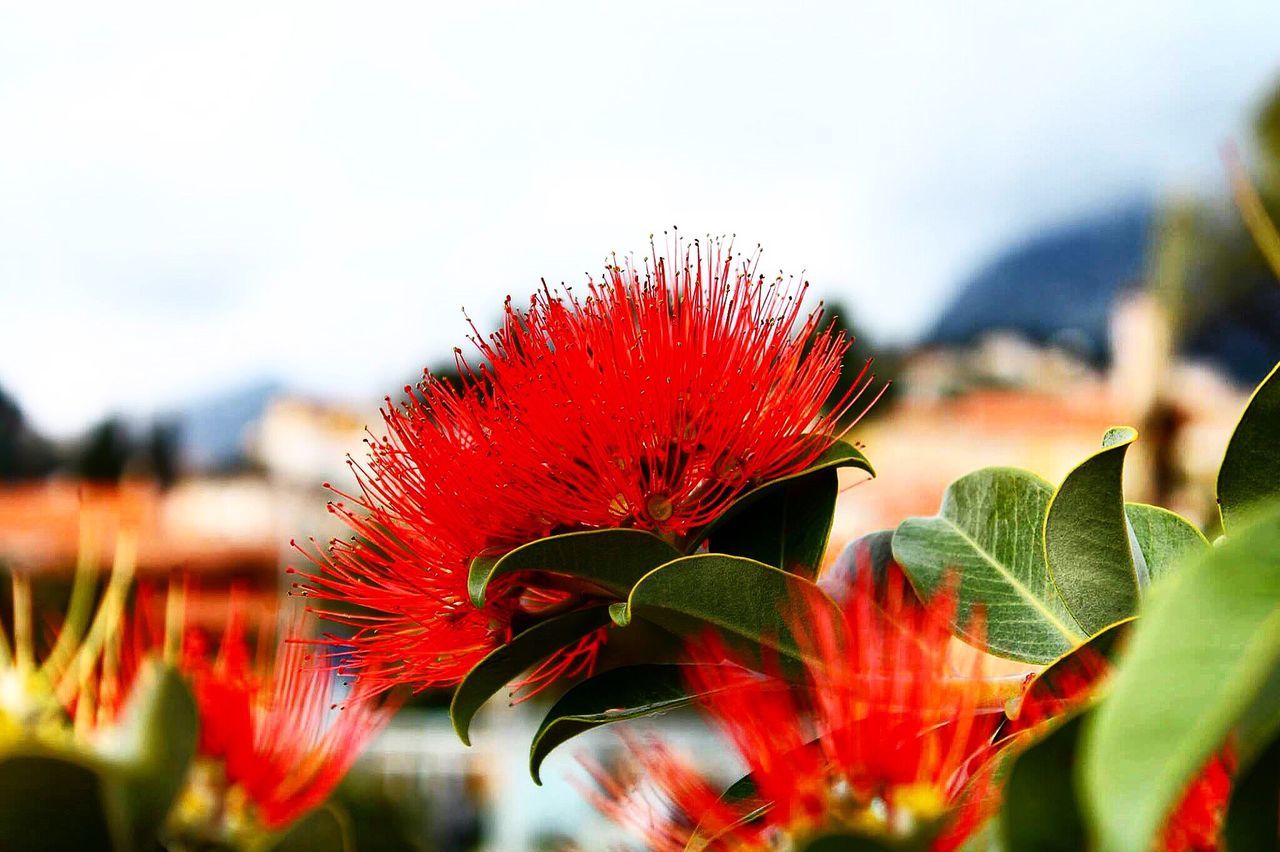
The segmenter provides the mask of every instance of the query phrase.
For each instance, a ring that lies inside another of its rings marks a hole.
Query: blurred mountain
[[[234,469],[246,463],[246,446],[251,426],[260,420],[270,401],[285,390],[282,384],[272,380],[260,380],[183,406],[164,418],[172,427],[179,450],[183,467],[196,470],[215,471]]]
[[[1141,282],[1156,206],[1147,202],[1132,203],[1042,233],[1003,252],[964,284],[922,341],[923,345],[949,347],[970,345],[992,331],[1012,331],[1035,343],[1061,345],[1096,365],[1104,364],[1108,356],[1108,317],[1119,294]]]
[[[1110,363],[1109,319],[1120,298],[1145,283],[1161,209],[1149,201],[1134,201],[1039,234],[1004,251],[964,284],[920,343],[925,347],[951,348],[972,345],[991,332],[1012,332],[1036,344],[1058,346],[1099,367]],[[1185,355],[1212,365],[1243,384],[1255,385],[1280,358],[1280,286],[1236,225],[1203,227],[1192,250],[1200,260],[1188,270],[1182,299],[1190,309],[1182,320],[1179,349]],[[1230,263],[1222,258],[1241,258]]]

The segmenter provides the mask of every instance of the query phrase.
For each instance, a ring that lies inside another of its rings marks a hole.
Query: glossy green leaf
[[[809,476],[818,471],[846,467],[859,469],[874,477],[874,470],[871,464],[859,449],[845,441],[837,439],[810,465],[797,473],[767,481],[749,491],[737,499],[716,521],[699,531],[685,549],[693,552],[715,529],[717,525],[730,522],[737,513],[745,511],[756,501],[764,499],[774,490],[789,482]]]
[[[632,590],[625,607],[612,607],[611,614],[616,622],[623,625],[638,617],[686,637],[713,627],[751,660],[758,659],[761,647],[775,650],[784,666],[802,657],[791,626],[811,619],[813,610],[824,608],[835,614],[835,603],[811,581],[753,560],[720,554],[706,553],[676,559],[646,574]]]
[[[498,577],[522,571],[540,571],[571,577],[614,597],[624,598],[638,579],[655,567],[680,556],[680,552],[670,544],[652,533],[633,529],[605,529],[569,533],[542,538],[520,546],[499,557],[478,557],[471,563],[468,580],[468,592],[476,607],[484,606],[488,585]]]
[[[1280,421],[1280,365],[1276,366],[1255,390],[1228,444],[1217,478],[1217,496],[1224,527],[1229,533],[1248,516],[1251,510],[1273,499],[1280,498]]]
[[[105,797],[103,778],[91,761],[33,746],[9,751],[0,756],[0,848],[8,852],[76,852],[122,848],[123,844],[113,843],[113,836],[118,836],[119,825],[114,826]]]
[[[1207,548],[1209,544],[1202,532],[1191,522],[1179,515],[1161,507],[1138,503],[1126,503],[1125,508],[1126,516],[1143,557],[1151,580],[1158,581],[1191,557]]]
[[[1257,758],[1234,779],[1223,832],[1226,848],[1231,850],[1280,849],[1280,737],[1276,737]]]
[[[1082,719],[1075,716],[1059,724],[1040,740],[1027,747],[1014,759],[1004,786],[1000,825],[1005,847],[1011,850],[1035,850],[1071,852],[1090,848],[1072,773],[1078,751]]]
[[[155,837],[183,786],[196,750],[198,729],[197,708],[189,687],[175,668],[151,660],[142,668],[120,721],[103,745],[102,753],[108,765],[109,777],[121,783],[111,785],[109,796],[126,814],[135,843],[144,844]]]
[[[1126,517],[1122,486],[1123,467],[1126,450],[1138,436],[1134,429],[1111,429],[1103,439],[1103,449],[1086,459],[1068,474],[1050,502],[1045,524],[1044,537],[1047,566],[1059,595],[1079,626],[1089,635],[1136,612],[1141,594],[1150,581],[1142,551],[1135,551]]]
[[[698,697],[689,692],[687,685],[688,664],[639,664],[606,671],[573,686],[549,709],[534,735],[530,751],[530,773],[536,783],[541,784],[540,769],[544,760],[556,747],[577,735],[600,726],[663,713],[692,704]]]
[[[600,606],[573,611],[549,618],[519,633],[509,642],[492,651],[470,670],[456,688],[450,706],[450,717],[456,733],[465,745],[470,745],[469,726],[475,714],[485,702],[523,672],[586,635],[610,622],[608,608]]]
[[[768,490],[757,499],[713,525],[707,537],[710,551],[750,558],[811,579],[817,576],[830,534],[838,491],[838,478],[836,468],[824,468],[807,475],[787,480]]]
[[[986,616],[985,646],[994,654],[1032,663],[1049,663],[1085,638],[1082,630],[1060,600],[1048,574],[1042,538],[1043,527],[1053,489],[1047,482],[1030,472],[1010,468],[985,468],[953,482],[945,492],[938,516],[909,518],[898,527],[893,538],[893,553],[922,597],[930,596],[954,576],[958,579],[959,605],[955,627],[958,633],[969,625],[975,606],[984,608]]]
[[[330,804],[309,812],[270,841],[269,848],[273,852],[355,852],[349,817],[335,805]]]
[[[1251,525],[1244,526],[1154,588],[1113,674],[1108,696],[1087,721],[1079,768],[1086,805],[1099,848],[1146,849],[1186,784],[1235,729],[1238,747],[1247,752],[1258,747],[1237,723],[1248,713],[1280,664],[1280,514],[1273,512]]]

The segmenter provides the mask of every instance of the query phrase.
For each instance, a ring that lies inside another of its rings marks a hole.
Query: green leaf
[[[1149,583],[1149,575],[1141,551],[1135,552],[1131,543],[1122,490],[1123,467],[1126,450],[1138,436],[1135,430],[1127,428],[1111,429],[1103,439],[1103,448],[1072,470],[1052,498],[1045,521],[1044,542],[1048,569],[1061,599],[1080,627],[1090,635],[1136,612],[1140,596]]]
[[[274,852],[355,852],[350,821],[346,813],[332,803],[310,812],[291,825],[280,834],[273,837],[269,848]]]
[[[1217,478],[1217,497],[1224,527],[1229,533],[1248,516],[1250,510],[1273,498],[1280,496],[1280,428],[1280,366],[1278,364],[1254,391],[1228,444]]]
[[[574,611],[547,619],[519,633],[509,642],[492,651],[470,670],[456,688],[450,706],[450,717],[456,733],[465,745],[470,745],[469,726],[475,714],[486,701],[524,671],[596,629],[610,623],[607,607],[599,606]]]
[[[1273,669],[1259,688],[1253,701],[1237,721],[1233,735],[1233,745],[1238,767],[1243,770],[1257,757],[1258,752],[1280,735],[1280,664]]]
[[[633,529],[602,529],[562,534],[539,539],[516,548],[500,557],[479,557],[471,562],[467,589],[474,606],[481,607],[485,604],[487,586],[496,578],[521,571],[540,571],[573,577],[617,598],[624,598],[636,581],[651,569],[680,556],[680,552],[670,544],[652,533]]]
[[[1011,850],[1036,850],[1070,852],[1090,848],[1072,773],[1079,747],[1082,718],[1075,715],[1057,726],[1045,736],[1025,749],[1014,760],[1005,783],[1000,817],[1004,846]]]
[[[1223,832],[1226,848],[1232,850],[1271,849],[1280,848],[1280,757],[1280,737],[1276,737],[1252,764],[1234,779]]]
[[[1109,696],[1087,720],[1079,769],[1086,806],[1100,848],[1146,849],[1188,782],[1236,729],[1235,741],[1243,752],[1255,751],[1259,744],[1247,741],[1246,732],[1265,730],[1265,725],[1247,729],[1237,725],[1267,687],[1280,661],[1280,514],[1274,513],[1232,534],[1155,588],[1112,676]]]
[[[750,558],[811,579],[815,578],[820,567],[830,534],[838,491],[838,476],[835,468],[827,467],[803,476],[789,479],[767,490],[756,500],[715,522],[706,537],[711,551]]]
[[[118,827],[114,828],[104,796],[103,779],[90,760],[32,745],[7,751],[0,759],[0,848],[10,852],[72,852],[119,849],[124,845],[113,843],[113,836],[118,836]]]
[[[149,660],[140,672],[119,724],[110,733],[102,748],[109,778],[121,782],[112,784],[107,793],[113,804],[127,814],[134,843],[141,845],[153,841],[183,786],[197,746],[198,718],[195,700],[181,674],[173,667]]]
[[[803,470],[791,475],[770,480],[749,491],[733,502],[717,520],[700,530],[686,547],[686,551],[693,551],[714,531],[717,525],[726,523],[738,513],[747,509],[754,503],[767,497],[770,492],[786,483],[805,477],[822,470],[850,467],[861,470],[874,477],[874,468],[860,450],[843,440],[835,439],[815,461]]]
[[[1209,543],[1201,531],[1191,522],[1179,515],[1161,507],[1138,503],[1125,503],[1125,514],[1143,556],[1151,581],[1157,581],[1179,566],[1185,559],[1208,548]]]
[[[830,598],[811,581],[754,560],[720,554],[699,554],[674,560],[646,574],[633,588],[624,608],[613,607],[611,614],[616,622],[625,626],[636,616],[684,637],[712,627],[751,660],[759,659],[760,648],[769,648],[777,652],[783,665],[801,659],[802,654],[791,628],[796,622],[809,621],[817,608],[829,609],[835,618],[836,608]]]
[[[922,598],[930,596],[957,574],[959,603],[955,628],[959,633],[968,626],[975,606],[986,609],[985,647],[994,654],[1032,663],[1049,663],[1085,638],[1078,624],[1059,599],[1046,567],[1042,530],[1053,488],[1033,473],[1011,468],[985,468],[953,482],[945,492],[938,516],[906,519],[893,536],[893,554]]]
[[[530,751],[530,772],[535,783],[541,784],[540,769],[544,760],[556,747],[577,735],[600,726],[662,713],[689,705],[700,697],[689,692],[687,682],[689,666],[685,664],[642,664],[612,669],[572,686],[548,711],[534,735]]]

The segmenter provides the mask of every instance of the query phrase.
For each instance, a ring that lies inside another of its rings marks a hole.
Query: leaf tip
[[[631,620],[631,614],[628,602],[619,602],[610,605],[608,609],[610,618],[615,625],[622,627],[628,626]]]

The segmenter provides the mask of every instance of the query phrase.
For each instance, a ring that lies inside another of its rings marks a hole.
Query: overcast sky
[[[675,223],[686,233],[728,232],[765,245],[765,267],[807,272],[819,293],[841,298],[880,335],[909,337],[934,319],[957,282],[1008,241],[1119,197],[1218,186],[1217,146],[1242,128],[1248,110],[1280,72],[1280,2],[926,3],[482,3],[402,4],[107,4],[11,3],[0,19],[0,380],[39,427],[64,436],[113,410],[138,415],[269,376],[309,392],[373,401],[463,339],[463,305],[483,324],[507,295],[526,298],[540,279],[579,281],[611,251],[643,251],[649,234]]]

